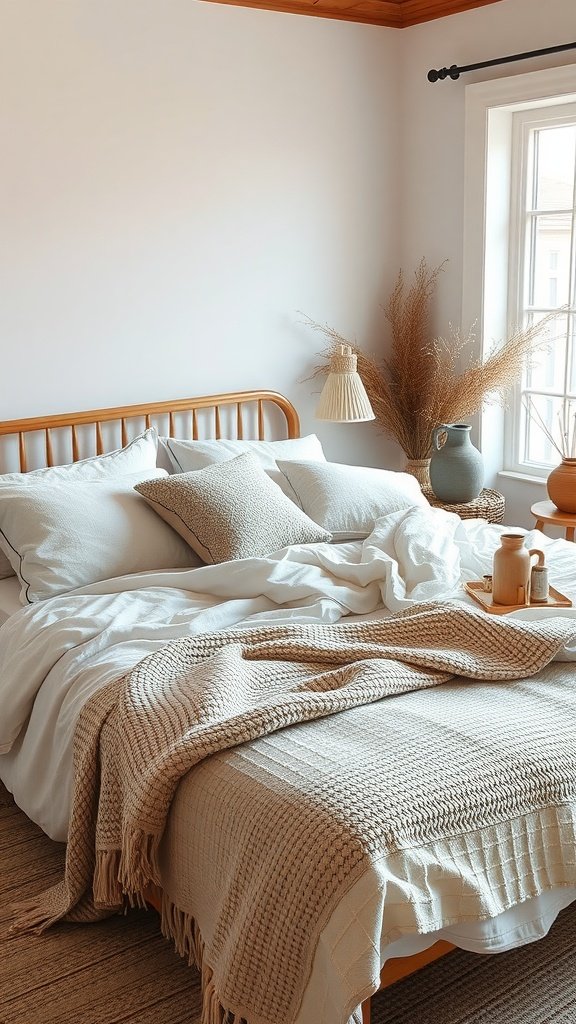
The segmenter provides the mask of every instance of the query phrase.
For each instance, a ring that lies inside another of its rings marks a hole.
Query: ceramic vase
[[[493,558],[493,564],[492,595],[494,603],[502,605],[525,605],[530,603],[530,581],[532,565],[535,556],[538,566],[544,566],[544,553],[538,549],[528,550],[525,546],[523,534],[515,533],[507,533],[500,536],[501,546],[496,551]]]
[[[549,475],[547,481],[547,488],[550,499],[561,512],[576,513],[576,458],[563,458],[561,464],[554,468]]]
[[[459,424],[442,424],[433,431],[432,455],[430,465],[430,478],[432,491],[440,501],[448,503],[467,503],[477,498],[483,488],[484,478],[484,471],[482,455],[470,440],[471,425]],[[444,443],[440,444],[443,433],[445,437]]]

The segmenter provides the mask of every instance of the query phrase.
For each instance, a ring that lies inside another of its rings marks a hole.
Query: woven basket
[[[459,503],[451,504],[440,501],[431,491],[424,494],[432,506],[456,513],[461,519],[482,518],[491,523],[500,523],[504,520],[505,508],[505,499],[501,493],[493,489],[485,488],[476,499],[467,503]]]

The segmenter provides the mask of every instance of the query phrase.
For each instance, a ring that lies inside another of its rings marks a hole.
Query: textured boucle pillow
[[[330,541],[331,535],[312,520],[293,503],[268,476],[251,452],[222,463],[209,466],[204,469],[140,483],[135,488],[149,503],[154,510],[180,534],[205,562],[216,563],[237,559],[264,556],[289,545]]]

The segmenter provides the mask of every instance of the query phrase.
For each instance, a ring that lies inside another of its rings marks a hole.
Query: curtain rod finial
[[[453,64],[449,69],[445,67],[439,70],[431,69],[426,76],[429,82],[434,83],[439,80],[443,80],[449,77],[453,80],[457,80],[460,76],[460,70],[457,65]]]

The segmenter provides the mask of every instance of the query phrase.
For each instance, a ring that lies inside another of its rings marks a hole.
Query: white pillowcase
[[[178,534],[153,512],[147,503],[133,488],[144,479],[167,477],[166,470],[150,470],[108,480],[39,482],[33,487],[3,485],[0,489],[0,544],[21,582],[21,601],[31,603],[103,580],[127,574],[158,569],[189,568],[200,564],[198,557]]]
[[[406,473],[326,462],[278,460],[278,467],[290,482],[302,508],[308,516],[332,534],[334,540],[339,541],[366,538],[372,531],[375,521],[381,516],[417,505],[424,506],[429,505],[415,477]]]
[[[295,502],[296,498],[289,483],[277,467],[277,459],[326,461],[320,440],[314,433],[305,437],[275,441],[233,440],[214,440],[198,441],[169,438],[160,438],[160,448],[166,451],[176,473],[200,470],[210,465],[227,461],[247,452],[254,453],[270,478]]]
[[[141,472],[145,474],[156,468],[158,441],[158,434],[156,428],[149,428],[123,448],[103,455],[89,458],[70,464],[40,469],[25,473],[12,473],[0,475],[0,487],[7,485],[23,487],[33,486],[39,482],[50,483],[61,481],[82,481],[107,479],[122,475]],[[14,571],[6,555],[0,549],[0,579],[14,575]]]

